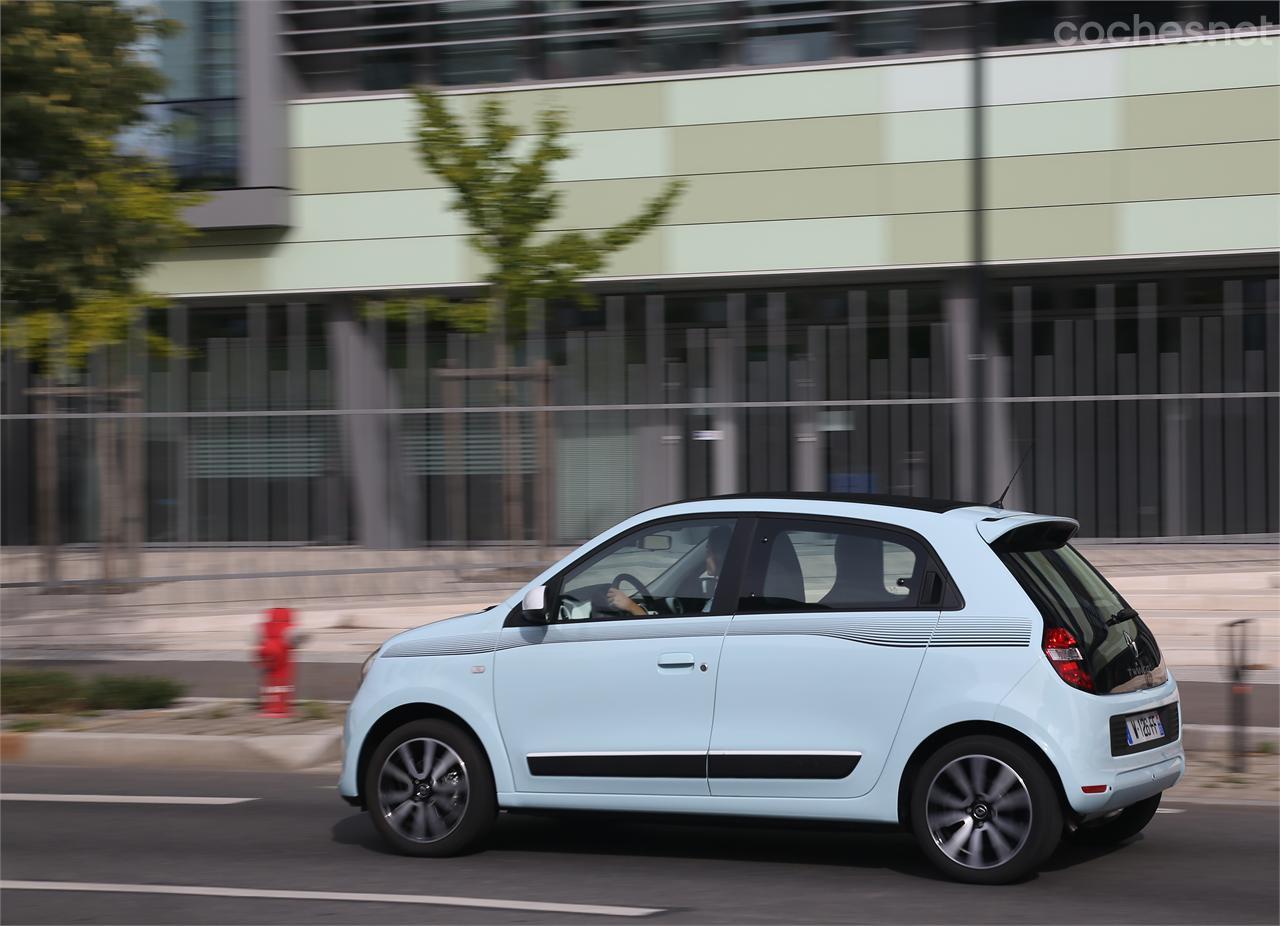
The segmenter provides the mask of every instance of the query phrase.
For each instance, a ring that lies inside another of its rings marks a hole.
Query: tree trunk
[[[124,408],[131,416],[123,421],[124,435],[124,499],[126,507],[123,526],[125,559],[124,574],[127,578],[136,579],[141,576],[141,547],[144,539],[145,523],[144,498],[143,421],[140,415],[142,408],[141,392],[136,382],[130,381]]]
[[[117,468],[115,464],[115,419],[100,416],[96,423],[96,454],[99,489],[99,538],[101,569],[101,580],[104,591],[108,591],[116,576],[115,561],[118,543],[117,532],[120,488],[116,476]]]
[[[56,399],[51,395],[41,396],[39,403],[41,417],[37,423],[37,485],[38,537],[41,548],[42,580],[46,590],[54,590],[59,582],[58,553],[58,483],[57,420],[53,416],[56,406]]]

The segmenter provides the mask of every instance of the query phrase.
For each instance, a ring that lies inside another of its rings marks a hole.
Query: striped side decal
[[[536,645],[636,640],[733,636],[817,636],[876,646],[903,648],[946,647],[1025,647],[1031,645],[1032,621],[1019,617],[997,618],[906,614],[896,617],[869,615],[865,618],[854,615],[794,614],[774,617],[693,617],[643,620],[627,620],[505,628],[496,632],[422,638],[392,645],[382,654],[387,657],[445,656],[478,654]]]

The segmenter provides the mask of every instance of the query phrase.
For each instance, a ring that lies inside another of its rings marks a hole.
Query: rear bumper
[[[1047,662],[1028,673],[997,711],[996,718],[1027,733],[1043,750],[1057,770],[1069,808],[1082,819],[1110,812],[1173,787],[1186,771],[1180,728],[1175,738],[1152,748],[1130,752],[1113,744],[1112,717],[1156,710],[1178,703],[1178,693],[1173,677],[1157,688],[1121,694],[1099,696],[1069,688],[1052,671]]]

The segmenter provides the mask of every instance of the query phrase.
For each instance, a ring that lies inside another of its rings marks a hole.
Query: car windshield
[[[1107,581],[1076,549],[1067,544],[1051,549],[1019,550],[1016,537],[996,545],[996,549],[1040,610],[1048,625],[1062,627],[1070,631],[1079,642],[1086,666],[1099,693],[1143,687],[1150,673],[1156,673],[1161,661],[1160,652],[1153,636],[1139,616]]]

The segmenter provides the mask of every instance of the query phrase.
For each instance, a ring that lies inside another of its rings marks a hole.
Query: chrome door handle
[[[661,655],[658,659],[658,667],[672,669],[679,668],[693,668],[695,661],[693,654],[687,653],[670,653]]]

